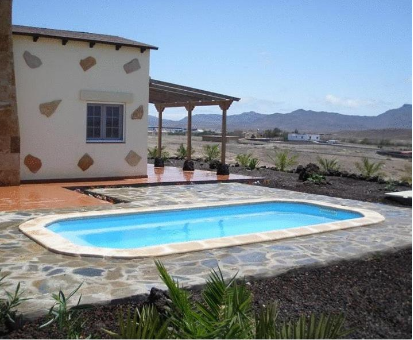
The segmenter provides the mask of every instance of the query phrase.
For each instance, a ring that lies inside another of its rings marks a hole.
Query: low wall
[[[220,143],[222,142],[222,137],[219,135],[203,135],[202,137],[202,141],[204,141]],[[236,136],[226,136],[226,142],[228,143],[233,142],[237,142],[240,137]]]

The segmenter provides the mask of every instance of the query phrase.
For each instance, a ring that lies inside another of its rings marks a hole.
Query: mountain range
[[[287,131],[293,131],[296,129],[302,132],[327,133],[348,130],[357,131],[361,130],[382,129],[412,129],[412,104],[405,104],[402,107],[390,110],[376,116],[366,116],[346,115],[334,112],[316,111],[300,109],[287,113],[262,114],[253,111],[227,116],[227,131],[240,130],[254,130],[258,129],[263,130],[277,128]],[[192,118],[192,122],[193,128],[217,130],[221,130],[221,114],[195,114]],[[163,127],[173,127],[186,128],[187,124],[187,117],[177,121],[173,120],[163,119]],[[149,115],[149,126],[157,126],[159,118]]]

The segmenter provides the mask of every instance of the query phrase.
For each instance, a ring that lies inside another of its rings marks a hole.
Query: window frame
[[[126,119],[126,113],[125,115],[126,108],[124,103],[113,103],[107,102],[103,103],[95,102],[88,102],[86,106],[86,143],[125,143]],[[121,124],[120,130],[121,134],[121,139],[116,139],[106,138],[106,113],[107,115],[106,107],[115,107],[119,107],[119,112],[121,116],[122,116],[120,120]],[[101,119],[100,126],[101,138],[88,138],[88,110],[89,106],[101,106]]]

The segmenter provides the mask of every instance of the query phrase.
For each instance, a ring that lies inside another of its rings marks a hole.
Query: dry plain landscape
[[[406,165],[411,165],[411,160],[402,159],[383,156],[376,153],[379,149],[376,145],[347,144],[337,145],[330,145],[310,143],[278,142],[267,143],[263,142],[252,142],[244,140],[240,140],[240,142],[231,142],[227,144],[227,162],[231,164],[236,163],[235,158],[237,154],[246,153],[251,153],[260,160],[260,165],[273,166],[268,155],[274,153],[274,150],[288,150],[297,155],[297,160],[298,164],[306,165],[311,162],[317,163],[317,156],[324,158],[336,158],[340,165],[341,170],[358,173],[358,171],[355,166],[356,162],[360,161],[362,157],[366,157],[375,162],[384,162],[383,172],[385,173],[387,179],[398,179],[404,175]],[[182,142],[186,147],[186,136],[176,135],[168,135],[163,133],[163,144],[171,156],[175,156],[176,150]],[[195,151],[193,158],[199,158],[203,157],[203,146],[209,144],[218,144],[216,143],[202,141],[202,137],[198,136],[192,136],[192,146]],[[157,136],[149,134],[148,139],[148,147],[151,148],[155,146],[157,142]]]

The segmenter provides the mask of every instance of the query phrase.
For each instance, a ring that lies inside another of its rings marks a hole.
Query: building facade
[[[289,134],[288,135],[288,141],[320,141],[320,135],[318,134],[303,134],[291,133]]]
[[[156,48],[149,45],[138,45],[139,43],[108,36],[74,34],[75,32],[48,30],[23,27],[13,27],[13,45],[18,111],[21,141],[20,150],[20,175],[22,181],[93,178],[132,177],[145,177],[147,173],[147,130],[149,91],[149,68],[150,50]]]

